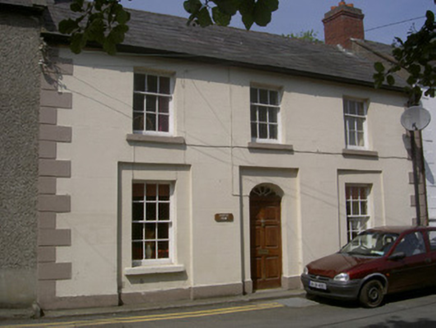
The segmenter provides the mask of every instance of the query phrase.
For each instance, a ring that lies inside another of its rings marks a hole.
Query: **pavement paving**
[[[296,290],[273,289],[260,291],[251,294],[225,297],[177,301],[170,301],[148,304],[121,305],[121,306],[74,309],[58,310],[48,310],[41,312],[37,305],[33,305],[32,307],[23,309],[0,309],[0,326],[2,320],[25,319],[42,317],[47,318],[77,317],[96,315],[131,313],[145,311],[173,309],[215,305],[234,303],[273,300],[282,300],[286,306],[294,307],[311,306],[310,301],[305,299],[305,291],[300,289]]]

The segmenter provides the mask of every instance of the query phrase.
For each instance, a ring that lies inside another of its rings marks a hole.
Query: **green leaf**
[[[212,10],[212,15],[214,22],[218,25],[223,26],[227,26],[230,24],[232,16],[221,11],[218,7],[214,7]]]
[[[383,83],[385,78],[384,75],[385,74],[379,73],[375,73],[373,76],[375,88],[379,88],[381,87]]]
[[[426,13],[426,19],[425,26],[431,30],[433,29],[433,27],[435,20],[435,16],[433,12],[429,10]]]
[[[116,15],[116,21],[120,24],[126,24],[130,19],[130,13],[124,10],[120,10]]]
[[[257,25],[262,26],[266,26],[271,20],[272,14],[267,4],[266,0],[259,0],[256,4],[254,8],[254,21]]]
[[[74,12],[83,12],[84,10],[83,8],[84,0],[74,0],[70,5],[70,10]]]
[[[415,85],[417,81],[417,79],[413,76],[409,76],[407,80],[407,84],[409,84],[411,86]]]
[[[87,41],[87,40],[84,34],[82,33],[77,33],[72,36],[70,46],[71,51],[76,54],[79,54],[85,46]]]
[[[124,40],[125,32],[127,32],[128,29],[127,26],[123,25],[119,25],[114,28],[111,31],[108,35],[107,38],[108,39],[113,43],[116,44],[122,43]]]
[[[70,19],[65,19],[67,20],[62,20],[59,24],[58,28],[60,33],[65,34],[70,34],[80,27],[79,26],[77,22],[77,21]]]
[[[410,74],[413,74],[411,75],[415,76],[419,75],[421,70],[421,66],[416,64],[411,64],[413,65],[410,65],[408,70]]]
[[[105,25],[102,17],[97,17],[91,21],[88,27],[85,32],[84,32],[89,41],[95,41],[100,43],[104,41],[105,37],[104,32],[105,34]]]
[[[388,75],[386,78],[388,85],[391,86],[395,85],[395,79],[392,75]]]
[[[117,50],[116,48],[116,44],[113,42],[108,38],[104,41],[103,45],[103,49],[110,55],[116,55]]]
[[[217,8],[223,13],[232,16],[234,16],[237,12],[239,8],[241,1],[242,0],[212,0],[216,5],[217,6],[213,8]]]
[[[262,0],[264,1],[264,5],[267,7],[270,12],[276,11],[279,7],[279,0]]]
[[[374,65],[374,69],[379,73],[381,73],[385,71],[385,67],[384,67],[383,63],[379,62],[376,62]]]
[[[202,7],[202,4],[200,0],[186,0],[183,5],[186,12],[190,13],[191,14],[198,12]]]
[[[201,27],[205,27],[209,26],[213,24],[213,22],[210,16],[208,9],[205,7],[203,7],[203,8],[199,10],[196,16],[196,21]]]
[[[255,21],[254,16],[255,1],[253,0],[242,0],[239,9],[242,19],[242,21],[246,29],[249,30]]]

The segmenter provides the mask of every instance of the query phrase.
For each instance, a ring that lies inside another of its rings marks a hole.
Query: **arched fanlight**
[[[277,196],[276,192],[274,190],[267,186],[258,186],[251,191],[251,195],[261,196],[265,197],[266,196]]]

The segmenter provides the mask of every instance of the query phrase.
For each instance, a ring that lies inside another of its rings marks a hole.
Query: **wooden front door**
[[[253,283],[253,290],[281,287],[282,265],[281,230],[281,223],[280,214],[281,210],[280,205],[281,198],[277,196],[259,196],[250,194],[250,223],[251,227],[250,231],[251,251],[251,276]]]

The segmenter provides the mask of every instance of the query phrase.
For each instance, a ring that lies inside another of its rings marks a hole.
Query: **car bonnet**
[[[336,276],[337,274],[347,272],[354,268],[363,264],[374,260],[374,258],[360,257],[354,257],[346,254],[337,253],[321,258],[312,262],[308,264],[309,273],[315,275],[323,276],[332,278]]]

